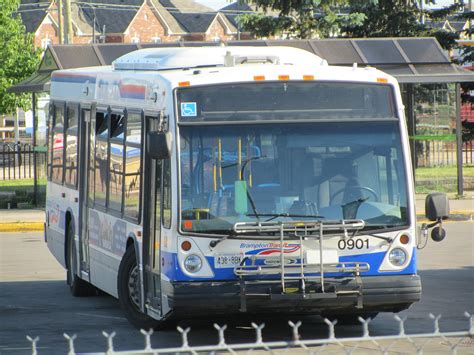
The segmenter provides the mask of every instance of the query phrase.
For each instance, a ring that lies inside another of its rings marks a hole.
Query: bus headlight
[[[399,248],[395,248],[390,251],[389,258],[390,263],[391,263],[395,266],[401,266],[406,262],[407,256],[406,252],[403,249]]]
[[[184,265],[187,271],[191,273],[195,273],[199,271],[201,269],[202,265],[202,261],[200,257],[197,255],[193,254],[188,256],[187,256],[184,261]]]

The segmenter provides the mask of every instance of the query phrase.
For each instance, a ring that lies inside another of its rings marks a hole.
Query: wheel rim
[[[129,275],[128,284],[129,297],[133,305],[138,309],[140,308],[140,299],[139,284],[139,280],[138,267],[135,265],[131,270]]]

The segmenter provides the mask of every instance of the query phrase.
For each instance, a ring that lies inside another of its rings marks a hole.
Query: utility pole
[[[73,38],[72,22],[71,15],[71,5],[70,0],[64,0],[65,2],[65,20],[66,24],[65,29],[65,43],[72,44],[73,42],[72,38]]]
[[[59,36],[59,44],[60,44],[64,43],[63,28],[63,0],[58,0],[58,18]]]
[[[420,20],[421,24],[425,24],[425,20],[424,7],[424,1],[426,0],[420,0],[419,5],[420,3],[420,18],[421,16]]]
[[[469,12],[474,10],[473,9],[472,0],[469,0],[468,5],[468,9],[465,11]],[[468,20],[470,32],[471,31],[473,30],[473,24],[471,19]],[[469,33],[469,38],[472,39],[473,39],[472,32]]]

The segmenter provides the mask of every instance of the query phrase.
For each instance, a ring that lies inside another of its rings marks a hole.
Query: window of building
[[[48,45],[52,44],[52,42],[50,38],[43,38],[41,41],[41,47],[42,49],[46,49]]]
[[[65,109],[63,103],[56,103],[54,107],[54,112],[52,133],[51,166],[51,181],[62,184],[63,180],[64,149],[64,113]]]
[[[66,184],[73,187],[77,187],[77,175],[78,167],[77,169],[78,157],[78,105],[67,105],[67,124],[65,142],[66,142],[65,159],[65,175],[64,179]]]
[[[125,115],[113,113],[110,116],[110,154],[109,177],[109,182],[108,186],[109,192],[109,202],[108,207],[116,211],[122,211],[123,183],[124,161],[124,147]]]
[[[139,216],[141,177],[141,160],[142,128],[142,114],[137,112],[128,112],[127,116],[125,152],[125,171],[124,188],[125,192],[124,197],[124,214],[128,217],[138,221]]]

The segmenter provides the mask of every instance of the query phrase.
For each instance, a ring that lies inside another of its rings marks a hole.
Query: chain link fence
[[[177,347],[161,348],[152,348],[151,343],[153,331],[140,330],[144,337],[144,349],[122,351],[114,349],[114,342],[115,332],[110,333],[104,332],[104,354],[210,354],[261,353],[265,352],[274,353],[299,354],[392,354],[474,354],[474,316],[465,311],[467,330],[451,332],[440,332],[440,324],[441,315],[428,314],[433,322],[433,327],[430,332],[419,334],[406,334],[405,329],[406,318],[402,318],[397,315],[394,316],[399,328],[398,334],[379,336],[370,335],[369,329],[370,319],[359,318],[364,335],[357,337],[336,338],[335,327],[337,321],[324,320],[328,327],[328,337],[324,339],[303,339],[300,334],[299,329],[303,323],[288,321],[292,337],[290,341],[279,341],[265,342],[263,338],[264,324],[251,324],[255,332],[255,342],[245,343],[228,344],[225,338],[226,325],[213,324],[217,331],[219,339],[217,344],[201,346],[191,346],[188,339],[191,328],[184,329],[178,326],[177,330],[181,335],[181,345]],[[68,343],[70,355],[76,354],[74,342],[78,336],[63,333],[64,337]],[[33,355],[38,354],[39,337],[27,336]]]

